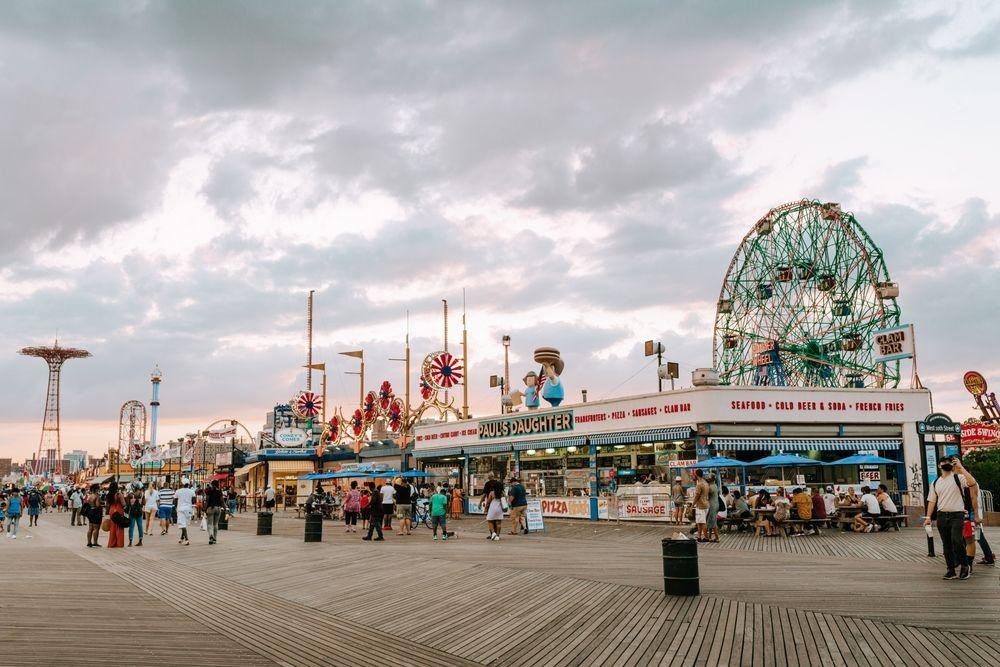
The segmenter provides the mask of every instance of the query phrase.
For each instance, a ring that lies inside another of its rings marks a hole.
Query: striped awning
[[[444,448],[424,450],[416,450],[412,453],[416,459],[421,459],[445,457],[460,455],[462,452],[462,448],[458,447],[453,447],[449,448]]]
[[[797,451],[816,450],[823,451],[900,450],[902,443],[901,439],[892,439],[882,438],[872,439],[850,438],[718,438],[709,438],[709,443],[718,451]]]
[[[689,426],[682,426],[643,430],[608,433],[590,436],[590,444],[597,445],[631,444],[651,442],[689,439],[693,433]]]
[[[463,454],[493,454],[513,451],[512,450],[512,444],[508,442],[506,443],[487,443],[467,446],[462,448]]]
[[[572,446],[580,447],[585,444],[585,440],[584,436],[575,436],[571,437],[555,438],[515,443],[513,447],[514,451],[524,451],[533,449],[558,448],[562,448]]]

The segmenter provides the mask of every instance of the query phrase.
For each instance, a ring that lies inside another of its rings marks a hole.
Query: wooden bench
[[[788,519],[776,525],[782,528],[787,536],[792,534],[791,529],[798,528],[798,532],[807,527],[811,527],[817,535],[822,533],[820,529],[823,524],[827,523],[827,519],[811,519],[807,520],[797,519]]]
[[[894,515],[880,515],[877,521],[877,524],[890,525],[894,530],[899,531],[901,523],[904,527],[908,527],[908,517],[904,514],[898,514]]]
[[[753,528],[752,518],[731,517],[727,517],[724,519],[720,519],[719,522],[720,528],[725,528],[726,532],[731,532],[733,528],[740,530],[744,528],[751,529]]]
[[[306,513],[306,509],[304,504],[298,504],[295,509],[296,513],[296,519],[302,519]]]

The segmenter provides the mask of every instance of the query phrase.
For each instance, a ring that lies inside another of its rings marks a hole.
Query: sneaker
[[[967,579],[971,576],[971,572],[969,567],[963,565],[960,569],[959,579],[963,580]]]
[[[951,580],[959,578],[958,577],[958,576],[953,570],[949,570],[944,576],[943,579],[947,580]]]
[[[438,536],[436,535],[434,535],[432,539],[436,541],[437,539],[438,541]]]
[[[499,535],[498,534],[494,534],[492,539],[495,541],[499,541],[501,539]]]
[[[376,539],[375,537],[373,541],[384,541],[384,537],[377,537]]]
[[[367,541],[371,541],[372,539],[371,537],[367,536],[363,537],[362,536],[362,540]]]
[[[492,540],[494,536],[494,533],[491,532],[487,538],[488,540]]]
[[[990,560],[986,560],[985,558],[978,561],[977,560],[977,564],[984,565],[995,565],[995,559]]]
[[[447,535],[445,535],[442,537],[442,541],[447,541],[448,539]]]
[[[14,534],[10,535],[10,539],[17,539],[17,535],[12,535]]]

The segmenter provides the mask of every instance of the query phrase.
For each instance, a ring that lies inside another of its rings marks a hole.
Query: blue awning
[[[798,451],[817,450],[821,451],[900,450],[902,443],[901,439],[822,438],[718,438],[709,438],[709,444],[715,447],[716,451]]]
[[[590,436],[590,444],[597,445],[631,444],[662,441],[683,440],[691,438],[693,433],[689,425],[680,427],[673,427],[599,434]]]
[[[512,450],[512,444],[508,442],[506,443],[487,443],[467,446],[462,448],[462,452],[466,454],[493,454],[513,451]]]

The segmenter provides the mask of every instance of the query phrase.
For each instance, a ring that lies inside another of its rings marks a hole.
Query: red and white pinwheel
[[[394,396],[390,382],[387,380],[382,382],[381,388],[378,393],[378,407],[380,412],[384,414],[389,410],[390,404]]]
[[[296,415],[301,418],[314,418],[320,414],[322,410],[323,402],[322,396],[316,394],[310,391],[299,392],[297,397],[291,402],[291,406]]]
[[[362,436],[366,428],[367,424],[361,409],[356,409],[349,421],[351,430],[356,439]]]
[[[339,441],[342,435],[343,425],[339,416],[335,416],[328,421],[328,436],[330,441],[335,443]]]
[[[378,413],[377,405],[378,397],[374,391],[370,391],[365,395],[362,407],[363,417],[366,423],[372,423],[375,419]]]
[[[394,397],[390,402],[386,414],[387,424],[390,430],[394,432],[399,432],[402,426],[404,406],[401,399]]]
[[[450,352],[442,351],[429,354],[424,362],[425,378],[432,387],[443,390],[449,389],[462,383],[464,369],[461,360],[455,357]]]

